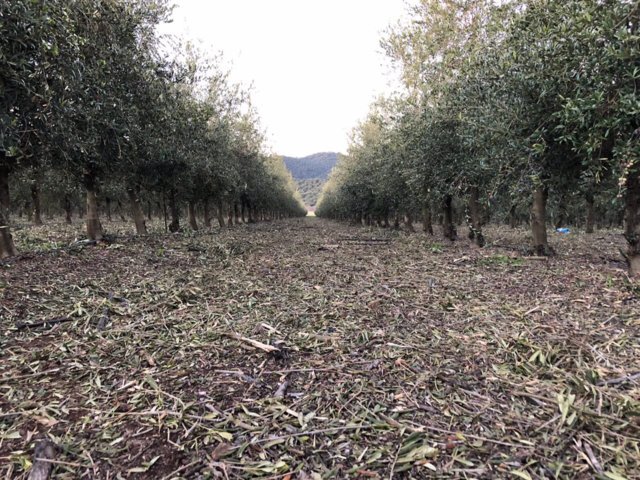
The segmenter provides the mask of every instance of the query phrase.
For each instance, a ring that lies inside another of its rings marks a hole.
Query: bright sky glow
[[[383,31],[405,13],[404,0],[176,0],[172,24],[164,26],[161,31],[198,41],[201,46],[214,52],[223,51],[225,60],[231,62],[232,80],[253,86],[252,98],[268,136],[269,144],[275,153],[294,156],[303,156],[322,151],[346,151],[349,131],[367,114],[369,105],[377,95],[393,90],[394,78],[379,42]]]

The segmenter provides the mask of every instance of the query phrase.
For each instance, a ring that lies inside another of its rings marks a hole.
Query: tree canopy
[[[42,188],[49,189],[48,178],[64,178],[64,185],[57,184],[57,193],[67,201],[77,197],[76,185],[86,191],[87,237],[98,241],[103,235],[97,207],[104,197],[128,198],[138,234],[147,232],[140,208],[141,196],[168,198],[172,214],[171,230],[178,230],[181,204],[188,204],[191,213],[197,204],[215,203],[220,209],[242,210],[252,221],[261,216],[305,215],[305,208],[281,159],[274,159],[267,150],[259,121],[248,94],[241,86],[231,83],[218,57],[209,57],[193,47],[157,34],[157,25],[170,18],[171,9],[165,0],[53,0],[45,2],[17,0],[0,4],[0,225],[2,229],[0,256],[15,254],[9,231],[9,213],[12,208],[10,184],[29,185],[37,218]]]
[[[596,209],[605,216],[624,209],[627,256],[633,273],[640,273],[640,104],[637,93],[640,70],[639,4],[630,0],[602,0],[458,1],[422,0],[412,7],[410,20],[389,30],[381,43],[401,75],[405,89],[399,96],[377,101],[366,120],[356,127],[348,156],[342,159],[324,190],[316,213],[322,216],[368,222],[388,222],[389,215],[405,217],[410,227],[414,215],[422,214],[426,231],[431,231],[431,210],[436,208],[447,238],[456,239],[451,210],[464,211],[472,238],[483,245],[482,225],[490,216],[499,221],[522,215],[524,206],[531,204],[532,250],[539,254],[551,254],[546,232],[549,208],[557,226],[561,226],[570,207],[582,213],[573,220],[592,232]]]

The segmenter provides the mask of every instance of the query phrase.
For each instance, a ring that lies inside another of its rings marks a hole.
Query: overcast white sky
[[[349,131],[366,115],[369,105],[376,95],[391,90],[394,77],[379,44],[382,31],[399,19],[405,12],[404,0],[176,0],[172,24],[162,28],[162,32],[170,32],[198,42],[212,52],[223,51],[225,59],[232,63],[232,78],[246,85],[253,84],[252,97],[268,135],[269,143],[276,154],[302,156],[322,151],[346,151]]]

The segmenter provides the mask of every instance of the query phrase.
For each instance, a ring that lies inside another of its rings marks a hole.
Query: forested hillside
[[[309,208],[313,209],[317,203],[323,187],[327,179],[315,178],[313,179],[309,179],[295,180],[299,192],[304,202]]]
[[[319,197],[322,187],[326,181],[331,171],[338,161],[339,154],[331,152],[324,152],[298,158],[294,157],[284,157],[285,164],[291,173],[296,182],[305,204],[310,208],[314,208]]]
[[[283,157],[285,164],[291,173],[294,179],[298,180],[309,179],[326,179],[334,166],[336,165],[339,153],[330,152],[324,152],[310,155],[303,157]]]

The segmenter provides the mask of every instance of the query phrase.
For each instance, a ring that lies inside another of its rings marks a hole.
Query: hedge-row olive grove
[[[146,234],[145,213],[164,204],[170,213],[170,231],[178,231],[181,210],[186,207],[191,228],[197,228],[195,209],[203,211],[205,224],[210,223],[210,212],[215,208],[221,226],[228,222],[306,214],[296,189],[280,158],[265,154],[263,136],[246,92],[230,82],[217,57],[210,58],[157,33],[157,26],[168,19],[171,10],[163,0],[13,0],[0,3],[0,258],[16,254],[9,227],[9,217],[26,210],[35,224],[42,223],[43,198],[50,208],[65,212],[68,222],[84,196],[87,206],[79,209],[86,217],[87,238],[99,241],[103,235],[99,211],[111,216],[111,204],[118,208],[126,204],[138,234]]]
[[[614,226],[623,224],[628,247],[626,254],[632,274],[640,275],[640,35],[640,2],[633,0],[551,0],[501,1],[422,0],[413,8],[410,21],[390,29],[381,43],[401,73],[404,93],[375,102],[367,119],[355,129],[348,154],[341,159],[323,193],[316,215],[387,225],[390,218],[403,218],[411,230],[413,219],[420,215],[425,231],[432,233],[432,212],[441,220],[445,236],[456,239],[456,216],[466,216],[471,236],[480,245],[484,244],[482,226],[488,219],[516,224],[530,212],[533,251],[542,255],[552,253],[547,241],[547,224],[553,222],[554,228],[570,222],[592,233],[595,225]]]

